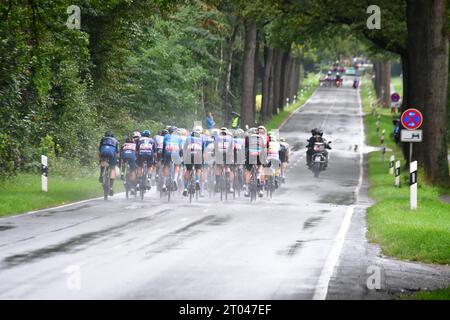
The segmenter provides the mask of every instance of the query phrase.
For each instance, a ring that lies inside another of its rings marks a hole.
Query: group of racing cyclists
[[[183,195],[187,196],[189,179],[193,169],[195,177],[195,188],[199,191],[200,197],[204,196],[206,180],[215,175],[214,191],[218,192],[220,178],[224,168],[228,192],[233,193],[233,189],[235,176],[234,172],[243,172],[243,188],[245,197],[249,197],[249,185],[253,166],[257,167],[258,177],[258,196],[262,198],[265,187],[265,169],[270,168],[276,177],[275,181],[275,188],[279,188],[279,183],[285,180],[285,172],[289,159],[289,145],[283,137],[279,137],[276,130],[268,132],[264,126],[254,127],[245,131],[241,129],[215,128],[208,130],[199,125],[195,125],[191,131],[173,126],[167,126],[152,136],[151,130],[136,131],[130,136],[125,138],[123,145],[119,147],[119,142],[111,131],[106,132],[99,145],[100,173],[99,182],[102,182],[106,164],[110,165],[110,187],[109,196],[113,195],[113,184],[116,177],[115,167],[119,165],[122,180],[125,180],[123,167],[128,166],[127,178],[130,182],[130,193],[135,194],[142,184],[150,188],[151,183],[143,184],[143,167],[147,166],[147,175],[148,179],[154,175],[156,181],[162,179],[162,192],[166,191],[169,174],[173,174],[177,178],[181,172],[183,183]],[[174,179],[174,190],[179,188]]]

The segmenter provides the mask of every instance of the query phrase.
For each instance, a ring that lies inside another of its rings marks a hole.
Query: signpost
[[[399,188],[400,186],[400,161],[396,161],[395,166],[395,186]]]
[[[412,161],[413,145],[414,142],[422,142],[422,132],[417,132],[421,125],[423,121],[423,117],[420,111],[413,108],[411,108],[404,111],[401,116],[401,122],[404,128],[412,133],[408,134],[402,132],[405,130],[402,130],[401,135],[401,142],[410,142],[409,162],[410,165]]]
[[[417,161],[412,161],[413,143],[422,142],[422,130],[418,130],[421,126],[423,121],[423,117],[420,111],[414,108],[410,108],[403,112],[401,118],[401,122],[403,126],[406,130],[401,130],[401,142],[409,142],[410,146],[409,164],[410,172],[410,177],[409,181],[410,187],[410,209],[414,211],[417,207],[417,169],[418,165]]]
[[[400,95],[397,93],[392,93],[391,98],[391,112],[394,113],[396,112],[398,107],[398,103],[400,100]]]
[[[41,188],[43,192],[47,192],[48,190],[48,160],[47,156],[43,155],[41,155]]]
[[[410,164],[410,191],[410,209],[413,210],[417,209],[417,161],[415,161]]]
[[[389,169],[389,174],[392,175],[394,174],[394,170],[395,156],[393,155],[392,154],[390,158]]]

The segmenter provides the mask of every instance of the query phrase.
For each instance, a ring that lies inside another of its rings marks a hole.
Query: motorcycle
[[[326,147],[325,143],[321,142],[315,142],[314,144],[312,157],[311,158],[311,163],[310,168],[313,172],[314,173],[314,177],[318,178],[321,171],[324,171],[328,163],[328,159],[327,155],[325,151]],[[331,143],[331,140],[330,142],[327,143]]]

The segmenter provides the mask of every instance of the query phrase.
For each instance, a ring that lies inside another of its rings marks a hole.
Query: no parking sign
[[[420,111],[416,109],[412,108],[405,110],[402,114],[401,118],[401,122],[404,128],[408,130],[415,130],[419,128],[422,124],[423,120],[423,117]]]

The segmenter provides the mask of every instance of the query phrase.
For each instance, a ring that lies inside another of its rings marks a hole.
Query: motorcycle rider
[[[328,153],[326,149],[331,149],[331,148],[324,137],[323,139],[323,131],[317,128],[315,128],[311,130],[311,132],[312,136],[306,141],[308,141],[307,148],[307,166],[311,168],[312,162],[312,156],[314,153],[314,146],[315,142],[320,142],[324,143],[325,147],[324,154],[327,158],[328,160]],[[327,165],[328,164],[325,164],[325,169]]]

